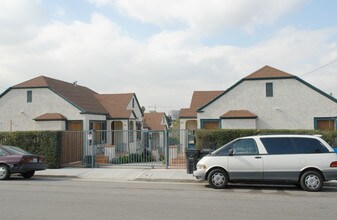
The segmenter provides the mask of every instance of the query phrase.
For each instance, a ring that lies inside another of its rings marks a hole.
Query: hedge
[[[53,131],[27,131],[29,132],[22,131],[19,132],[0,132],[0,144],[5,145],[16,146],[21,148],[31,153],[45,156],[48,168],[60,168],[60,162],[61,132]]]
[[[322,138],[332,146],[336,146],[337,131],[332,131],[324,130],[326,131],[316,130],[267,130],[245,129],[228,129],[208,130],[202,129],[196,131],[196,147],[198,150],[207,149],[216,149],[233,140],[240,137],[256,135],[267,134],[307,134],[312,135],[316,134],[318,135],[322,135]]]

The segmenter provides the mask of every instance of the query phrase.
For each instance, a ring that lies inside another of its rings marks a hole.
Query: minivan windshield
[[[255,140],[251,138],[246,138],[242,139],[237,139],[225,145],[218,150],[211,154],[211,155],[216,156],[226,156],[230,154],[229,152],[231,152],[228,150],[232,149],[231,154],[232,155],[254,155],[259,154],[257,146]]]
[[[228,151],[230,148],[232,143],[236,141],[237,139],[234,140],[224,145],[211,153],[212,157],[213,156],[228,155]]]

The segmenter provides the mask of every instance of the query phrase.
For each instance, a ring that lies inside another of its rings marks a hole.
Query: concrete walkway
[[[98,168],[69,168],[53,169],[49,169],[42,171],[37,171],[34,176],[62,177],[78,178],[82,179],[95,180],[125,181],[154,181],[177,182],[199,182],[193,176],[192,174],[187,174],[186,169],[169,169],[157,168],[153,169],[149,168],[135,168],[113,167],[102,167]]]

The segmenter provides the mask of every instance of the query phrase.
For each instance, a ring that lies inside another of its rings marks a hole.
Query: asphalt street
[[[204,183],[175,183],[124,181],[126,182],[118,182],[62,178],[38,177],[28,180],[13,177],[9,180],[0,182],[1,203],[0,207],[1,219],[7,220],[16,219],[46,219],[50,220],[57,219],[110,219],[194,219],[319,219],[335,219],[337,215],[337,186],[327,186],[320,192],[306,192],[293,186],[265,185],[252,185],[234,184],[225,189],[217,190],[210,188]]]

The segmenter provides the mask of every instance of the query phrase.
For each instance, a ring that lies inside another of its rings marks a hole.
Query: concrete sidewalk
[[[199,182],[193,176],[192,174],[187,174],[186,169],[169,169],[157,168],[153,169],[149,168],[135,168],[113,167],[101,167],[99,168],[69,168],[53,169],[49,169],[42,171],[37,171],[35,175],[37,176],[60,177],[64,177],[84,179],[93,180],[99,180],[122,181],[154,181],[177,182]]]

